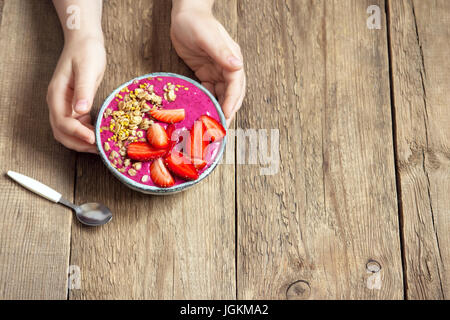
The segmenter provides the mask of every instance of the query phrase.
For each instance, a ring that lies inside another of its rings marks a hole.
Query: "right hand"
[[[228,127],[234,116],[241,106],[245,96],[246,86],[246,79],[242,55],[240,47],[231,37],[222,25],[217,21],[208,7],[200,8],[196,7],[194,2],[185,1],[187,8],[181,10],[174,7],[172,11],[171,30],[172,43],[177,53],[194,72],[201,82],[211,93],[217,97],[225,115]]]
[[[66,43],[48,88],[47,101],[49,108],[50,118],[50,122],[55,139],[68,148],[81,152],[87,152],[96,153],[94,128],[91,123],[91,117],[89,113],[92,107],[93,101],[98,88],[102,80],[106,66],[106,55],[103,41],[103,37],[87,37],[79,39],[72,39]]]

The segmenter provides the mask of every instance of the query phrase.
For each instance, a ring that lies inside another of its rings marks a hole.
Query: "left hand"
[[[174,47],[177,53],[192,70],[201,82],[211,93],[217,97],[222,108],[229,126],[235,114],[241,106],[245,95],[246,80],[243,63],[243,58],[240,47],[230,36],[220,22],[218,22],[210,12],[194,9],[178,12],[172,12],[171,39]]]

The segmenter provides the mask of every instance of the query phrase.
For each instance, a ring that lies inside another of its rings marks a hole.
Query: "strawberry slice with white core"
[[[165,163],[167,167],[172,173],[185,180],[194,180],[198,179],[199,175],[196,168],[188,158],[184,156],[181,152],[171,151],[165,158]]]
[[[169,147],[169,139],[165,129],[160,125],[157,123],[153,123],[150,127],[147,132],[147,138],[150,145],[156,148],[161,149],[165,149]]]
[[[154,108],[150,109],[149,114],[155,119],[162,122],[169,123],[176,123],[184,120],[185,118],[185,110],[183,109],[164,109],[154,107]]]
[[[168,150],[161,149],[157,149],[151,146],[146,142],[135,142],[128,145],[127,150],[127,154],[130,159],[138,161],[148,161],[163,156],[167,151]]]
[[[210,143],[204,151],[203,154],[203,159],[208,163],[212,163],[216,157],[220,148],[221,144],[220,142],[213,142],[215,143]]]
[[[169,149],[172,149],[177,143],[179,139],[178,138],[176,134],[176,129],[174,124],[171,124],[167,126],[166,131],[169,141]]]
[[[207,115],[203,115],[198,119],[204,124],[206,132],[205,133],[205,139],[214,142],[220,141],[224,138],[226,134],[226,130],[225,129],[218,121]]]
[[[153,161],[150,167],[150,175],[152,180],[155,184],[156,185],[160,187],[165,188],[173,186],[175,184],[175,180],[174,179],[166,167],[162,158],[158,158]]]
[[[206,161],[202,159],[198,159],[194,158],[193,160],[192,158],[192,162],[194,166],[197,170],[202,170],[205,166],[206,168],[207,163]]]
[[[205,128],[202,121],[196,120],[190,132],[190,136],[186,143],[186,151],[188,155],[189,155],[191,159],[203,159],[204,151],[209,143],[204,140]]]

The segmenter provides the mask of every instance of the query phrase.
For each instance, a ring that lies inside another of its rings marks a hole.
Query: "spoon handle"
[[[9,177],[27,189],[53,202],[58,203],[61,198],[61,194],[49,187],[43,184],[42,183],[31,178],[13,171],[8,171],[7,174]]]

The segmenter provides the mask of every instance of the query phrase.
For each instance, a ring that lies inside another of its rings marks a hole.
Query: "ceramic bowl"
[[[223,141],[222,141],[214,160],[206,170],[202,172],[198,179],[194,181],[187,181],[169,188],[162,188],[155,186],[146,185],[135,181],[122,174],[115,168],[111,164],[103,149],[100,134],[100,130],[103,114],[105,110],[123,87],[130,85],[133,81],[151,77],[174,77],[179,78],[191,83],[205,93],[213,103],[219,115],[221,124],[227,131],[225,117],[219,104],[215,98],[208,90],[196,81],[181,75],[170,73],[151,73],[135,78],[121,85],[108,96],[104,102],[99,112],[95,128],[96,144],[99,154],[104,164],[115,177],[131,189],[147,194],[160,195],[167,195],[183,191],[199,183],[212,173],[222,158],[226,142],[226,136]]]

